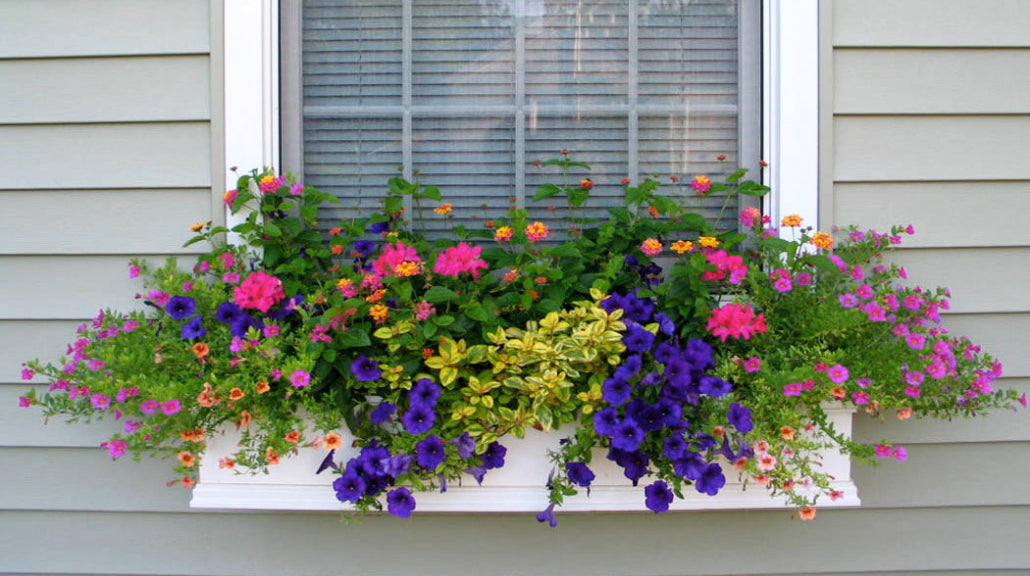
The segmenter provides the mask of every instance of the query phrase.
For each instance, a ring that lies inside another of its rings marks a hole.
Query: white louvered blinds
[[[454,203],[456,222],[499,217],[508,208],[510,197],[538,218],[548,220],[550,204],[565,205],[561,198],[535,203],[531,200],[538,185],[559,178],[553,171],[542,174],[531,162],[555,157],[560,149],[570,149],[573,158],[591,164],[595,185],[586,216],[603,216],[605,207],[621,203],[622,179],[682,177],[681,188],[696,174],[714,176],[737,165],[739,152],[740,48],[740,0],[306,0],[303,5],[300,35],[302,100],[301,124],[302,172],[306,182],[343,199],[332,217],[347,218],[374,209],[385,195],[387,179],[398,174],[440,187],[447,202]],[[428,211],[431,228],[444,229],[452,224]],[[711,198],[706,208],[713,216],[723,201]]]

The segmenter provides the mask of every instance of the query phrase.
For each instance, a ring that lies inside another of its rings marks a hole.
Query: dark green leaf
[[[547,183],[539,186],[536,193],[533,198],[534,201],[538,201],[553,197],[560,194],[564,191],[555,184]]]
[[[425,299],[431,303],[435,304],[449,301],[458,300],[458,295],[453,291],[441,286],[432,286],[425,294]]]

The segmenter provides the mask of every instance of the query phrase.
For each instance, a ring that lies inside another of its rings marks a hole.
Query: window
[[[663,180],[697,174],[716,176],[742,163],[754,171],[759,155],[759,8],[757,0],[309,0],[300,9],[300,18],[282,26],[284,71],[283,77],[284,103],[282,108],[284,168],[303,174],[305,182],[343,199],[330,219],[369,213],[385,194],[387,179],[399,173],[440,187],[459,219],[500,217],[513,199],[538,219],[548,220],[547,203],[531,202],[537,186],[558,176],[552,172],[543,175],[531,162],[556,156],[559,149],[571,149],[574,159],[590,163],[595,184],[587,216],[605,216],[604,207],[621,203],[623,177],[637,182],[648,175]],[[716,217],[723,199],[711,198],[696,207]],[[438,230],[453,223],[435,219]],[[734,226],[730,213],[722,227]]]

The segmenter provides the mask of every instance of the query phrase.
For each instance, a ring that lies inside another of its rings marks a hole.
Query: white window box
[[[228,433],[211,440],[202,462],[199,481],[193,492],[191,507],[209,509],[322,511],[348,511],[351,505],[337,501],[331,485],[336,476],[330,469],[316,476],[315,471],[325,456],[324,450],[302,448],[297,455],[285,458],[267,474],[254,475],[218,468],[218,459],[232,454],[236,441],[234,434]],[[545,485],[552,466],[546,451],[556,448],[562,435],[556,433],[546,434],[531,430],[524,440],[506,437],[500,441],[508,448],[505,467],[487,472],[481,487],[470,477],[459,483],[450,483],[445,492],[414,493],[417,504],[416,513],[437,512],[538,512],[548,505],[548,495]],[[643,488],[649,483],[645,477],[636,488],[622,475],[622,470],[597,451],[590,466],[597,476],[588,493],[585,488],[575,497],[567,498],[561,508],[563,512],[628,511],[647,512]],[[751,485],[746,488],[738,481],[732,465],[723,465],[727,485],[714,498],[698,493],[689,486],[684,489],[685,499],[672,502],[671,510],[760,509],[783,508],[784,499],[770,497],[764,488]],[[850,476],[850,459],[834,450],[823,453],[823,469],[834,478],[833,487],[845,495],[836,501],[820,498],[819,507],[852,507],[860,504],[856,488]],[[833,408],[827,410],[828,418],[840,433],[850,436],[852,417],[851,410]],[[357,453],[341,450],[336,457],[344,460]],[[344,446],[349,446],[349,438],[344,437]]]

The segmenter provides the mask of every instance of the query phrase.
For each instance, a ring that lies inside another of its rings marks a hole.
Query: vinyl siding
[[[118,424],[42,426],[37,412],[13,407],[27,385],[18,381],[19,363],[29,357],[57,358],[78,324],[104,305],[129,305],[138,286],[124,276],[132,254],[158,260],[179,250],[191,223],[219,217],[219,85],[219,31],[208,24],[221,8],[196,1],[87,0],[41,3],[0,1],[0,80],[17,79],[21,86],[0,96],[0,153],[13,155],[13,176],[0,186],[0,279],[0,454],[5,470],[0,499],[0,574],[236,575],[321,574],[532,574],[658,576],[706,574],[933,576],[1012,576],[1030,571],[1025,529],[1030,523],[1030,426],[1025,412],[952,422],[855,419],[855,436],[865,442],[892,438],[909,446],[909,462],[853,468],[864,506],[855,510],[822,510],[816,522],[791,521],[786,511],[753,511],[668,514],[564,514],[556,531],[539,526],[530,515],[418,515],[407,522],[380,516],[345,525],[336,514],[228,513],[189,510],[187,491],[163,486],[170,474],[166,461],[113,461],[95,446]],[[953,332],[971,336],[1006,363],[1002,385],[1030,392],[1030,302],[1022,288],[1029,279],[1030,233],[1022,221],[1029,207],[1026,79],[1004,82],[995,76],[1027,66],[1027,4],[1018,0],[835,0],[822,3],[825,42],[822,107],[826,110],[822,156],[824,226],[854,222],[884,228],[894,223],[913,223],[919,231],[899,258],[923,284],[948,283],[956,296],[946,322]],[[78,78],[82,101],[54,90],[54,76]],[[997,94],[981,95],[973,78],[983,70]],[[171,93],[143,84],[171,74],[190,81],[166,81]],[[950,65],[958,77],[940,78],[930,72]]]

